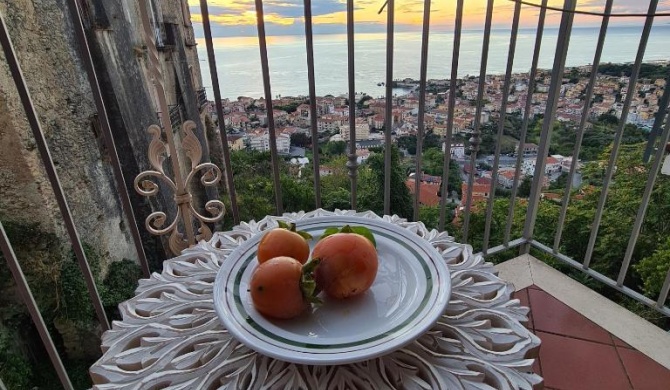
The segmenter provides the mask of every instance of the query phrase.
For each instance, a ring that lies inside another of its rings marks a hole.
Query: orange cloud
[[[254,0],[209,0],[211,22],[231,26],[254,25],[256,21],[255,4]],[[395,0],[395,21],[397,25],[419,26],[423,25],[423,14],[424,0]],[[356,0],[354,18],[356,23],[386,25],[386,10],[379,15],[378,12],[384,0]],[[463,24],[465,28],[483,28],[488,0],[464,0]],[[432,0],[431,26],[453,26],[455,19],[456,1],[440,2]],[[515,2],[508,0],[495,0],[493,14],[493,24],[497,27],[510,26]],[[280,11],[265,14],[265,22],[283,26],[290,26],[301,20],[294,12],[290,16],[282,15]],[[338,11],[312,17],[314,24],[346,24],[346,11]],[[520,22],[523,27],[531,27],[536,25],[539,8],[526,5],[522,5]],[[584,0],[578,5],[578,9],[599,12],[603,10],[605,0]],[[575,24],[599,24],[602,18],[595,16],[575,15]],[[290,8],[302,7],[302,3],[290,0],[272,0],[268,5]],[[546,25],[558,25],[562,15],[559,11],[547,11]],[[620,7],[631,7],[640,8],[639,12],[646,12],[646,6],[635,3],[639,0],[620,0]],[[202,17],[197,12],[200,0],[188,0],[189,5],[195,7],[192,16],[195,22],[201,21]],[[561,8],[565,0],[549,0],[547,5]],[[541,4],[542,0],[527,0],[535,4]],[[660,4],[669,4],[670,0],[662,0]],[[339,0],[344,5],[347,0]],[[215,8],[223,11],[214,12]]]

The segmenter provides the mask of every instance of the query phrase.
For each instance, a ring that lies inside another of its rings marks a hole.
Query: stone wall
[[[4,16],[58,173],[82,240],[95,245],[112,260],[137,257],[128,234],[110,168],[102,151],[99,136],[94,130],[93,122],[96,112],[90,89],[75,43],[71,21],[64,0],[14,0],[0,5],[0,11]],[[2,53],[0,63],[0,214],[2,218],[18,222],[38,222],[41,230],[55,232],[67,241],[62,225],[60,215],[14,83]]]
[[[137,259],[118,198],[118,192],[96,122],[96,110],[74,36],[67,0],[14,0],[8,4],[0,4],[0,10],[6,19],[55,163],[83,241],[95,244],[111,262],[123,258]],[[150,168],[147,155],[150,138],[146,131],[149,125],[158,124],[155,92],[148,71],[147,42],[143,35],[138,1],[108,0],[79,0],[86,32],[122,167],[146,253],[154,269],[159,269],[161,260],[168,256],[166,241],[149,235],[144,227],[145,218],[154,210],[166,211],[169,217],[174,216],[173,194],[163,185],[159,196],[149,199],[141,197],[133,190],[133,179],[142,171]],[[43,231],[54,232],[66,239],[58,209],[45,174],[11,76],[3,58],[0,62],[0,216],[16,221],[38,221]],[[196,95],[202,85],[196,48],[192,39],[192,29],[181,0],[164,0],[154,3],[155,19],[173,39],[170,45],[162,47],[159,53],[168,104],[179,104],[183,120],[192,119],[198,126],[196,134],[203,145],[203,161],[209,161],[207,139]],[[219,195],[214,191],[205,192],[195,186],[196,204],[203,205],[205,197],[212,199]],[[182,155],[182,173],[191,163]],[[179,146],[181,134],[178,127],[173,132]]]

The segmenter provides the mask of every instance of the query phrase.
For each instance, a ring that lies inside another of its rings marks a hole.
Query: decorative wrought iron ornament
[[[159,185],[145,178],[152,177],[162,180],[173,190],[177,209],[175,218],[165,227],[168,215],[162,211],[154,211],[145,219],[145,226],[150,233],[156,235],[169,235],[169,249],[174,255],[179,255],[183,249],[196,244],[199,240],[209,240],[213,234],[206,224],[216,222],[222,219],[225,213],[225,205],[219,200],[211,200],[205,203],[205,209],[213,216],[205,217],[193,207],[193,197],[189,190],[191,182],[196,173],[203,171],[200,181],[203,186],[214,186],[220,181],[222,174],[220,169],[212,163],[200,163],[202,156],[202,146],[193,131],[197,125],[191,120],[184,121],[182,128],[181,147],[191,163],[190,171],[184,179],[171,123],[165,92],[163,75],[156,46],[156,37],[152,29],[146,0],[140,2],[140,13],[148,52],[147,70],[153,82],[158,105],[159,118],[165,131],[166,144],[162,138],[162,128],[157,125],[150,125],[147,131],[152,137],[148,153],[150,163],[153,169],[141,173],[135,178],[134,186],[137,192],[144,196],[153,196],[159,192]],[[174,180],[167,176],[163,168],[163,163],[168,157],[170,161]],[[200,225],[194,231],[194,222]]]
[[[196,127],[195,123],[189,120],[184,123],[182,127],[183,136],[181,145],[185,154],[191,160],[191,170],[183,180],[181,175],[176,175],[174,180],[167,176],[163,168],[163,164],[167,158],[173,159],[173,165],[179,167],[178,156],[169,152],[174,146],[173,137],[168,136],[168,142],[173,145],[166,145],[161,136],[163,130],[157,125],[150,125],[147,131],[152,137],[148,153],[149,160],[153,169],[142,172],[135,178],[134,187],[139,194],[147,197],[156,195],[159,191],[159,186],[148,178],[153,177],[167,184],[174,192],[174,198],[177,208],[175,218],[166,226],[167,214],[162,211],[154,211],[145,219],[145,226],[152,235],[163,235],[170,234],[169,241],[169,247],[172,252],[177,255],[184,249],[202,240],[209,240],[212,236],[212,232],[206,224],[217,222],[222,219],[225,214],[225,205],[219,200],[211,200],[205,203],[205,208],[212,216],[207,217],[199,213],[193,205],[193,197],[189,190],[191,182],[198,172],[204,172],[201,176],[200,181],[203,186],[214,186],[220,181],[222,174],[221,170],[215,164],[207,162],[201,164],[202,151],[201,144],[193,132]],[[194,231],[193,219],[200,225]],[[181,220],[185,233],[179,230]]]

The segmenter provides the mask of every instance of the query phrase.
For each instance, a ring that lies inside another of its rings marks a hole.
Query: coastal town
[[[476,167],[469,164],[468,139],[476,124],[478,77],[471,76],[458,80],[453,117],[453,137],[450,145],[445,145],[449,112],[447,106],[450,97],[449,80],[428,80],[426,90],[424,124],[426,131],[440,138],[443,152],[449,150],[452,160],[460,166],[462,178],[462,193],[466,193],[470,171],[475,169],[475,178],[472,192],[474,201],[488,199],[493,176],[497,182],[497,187],[508,189],[513,187],[515,179],[519,181],[534,174],[538,148],[535,143],[517,141],[511,150],[504,150],[500,158],[497,176],[492,173],[493,155],[478,155]],[[633,93],[626,122],[648,131],[652,126],[665,85],[665,78],[639,77],[635,91],[628,91],[629,77],[623,73],[619,75],[597,74],[586,130],[598,118],[604,115],[620,118],[627,95]],[[268,127],[266,99],[241,96],[234,100],[226,99],[222,101],[224,112],[223,123],[227,133],[229,146],[232,150],[270,151]],[[303,134],[302,140],[310,136],[311,117],[309,99],[303,96],[293,97],[278,97],[272,101],[276,135],[277,152],[295,164],[307,165],[311,142],[299,144],[297,134]],[[357,94],[353,102],[356,106],[355,131],[357,161],[360,165],[368,159],[373,149],[384,145],[386,102],[384,97],[376,98],[363,94]],[[529,91],[529,75],[525,73],[513,74],[507,99],[506,114],[523,120],[527,99],[531,99],[529,120],[545,113],[550,81],[550,71],[538,71],[533,92]],[[333,96],[316,97],[316,122],[320,142],[350,141],[349,107],[350,101],[347,95]],[[589,77],[590,65],[566,69],[560,93],[556,116],[557,122],[569,124],[575,131],[581,119]],[[416,136],[418,129],[419,100],[417,79],[396,80],[394,87],[403,88],[406,93],[394,95],[392,105],[392,139],[394,143],[405,137]],[[487,75],[479,122],[480,127],[497,126],[504,97],[504,75]],[[547,156],[543,185],[547,187],[570,169],[573,156],[554,154]],[[438,192],[442,177],[423,174],[421,178],[421,205],[432,206],[439,202]],[[407,179],[407,185],[413,192],[415,175],[411,173]],[[214,106],[210,101],[209,109],[215,123],[219,123]],[[517,175],[516,164],[518,152],[524,157]],[[320,175],[329,175],[329,166],[322,166]]]

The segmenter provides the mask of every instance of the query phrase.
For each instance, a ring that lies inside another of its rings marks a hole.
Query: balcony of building
[[[574,0],[548,7],[546,2],[511,1],[505,73],[487,77],[495,6],[491,0],[484,9],[480,73],[463,83],[458,63],[466,48],[462,45],[464,0],[454,1],[453,40],[442,93],[431,94],[427,71],[430,31],[430,0],[426,0],[421,37],[421,68],[415,84],[416,98],[394,98],[394,24],[399,5],[389,0],[383,9],[387,16],[385,95],[378,99],[356,99],[354,1],[347,1],[347,95],[326,101],[316,94],[311,2],[306,0],[304,13],[309,95],[292,99],[273,96],[262,0],[255,1],[264,97],[223,100],[216,67],[227,59],[215,54],[207,2],[199,2],[203,39],[212,86],[209,103],[200,74],[196,41],[185,1],[139,1],[134,9],[115,2],[84,1],[87,12],[109,21],[109,29],[95,29],[82,22],[82,1],[68,0],[62,10],[56,0],[35,6],[37,18],[15,3],[0,8],[2,45],[0,115],[1,169],[2,267],[5,310],[0,318],[1,343],[0,388],[33,384],[44,388],[90,386],[87,369],[100,355],[101,336],[120,315],[117,304],[131,297],[138,282],[163,269],[163,261],[213,235],[255,218],[321,209],[371,210],[380,215],[396,215],[448,234],[494,264],[501,278],[513,286],[513,297],[531,309],[524,325],[542,341],[532,370],[544,379],[535,386],[551,389],[664,389],[670,381],[670,240],[670,174],[668,105],[670,100],[670,65],[657,64],[661,76],[650,78],[645,56],[653,26],[668,19],[656,0],[649,1],[648,11],[638,14],[613,12],[614,1],[607,0],[599,10],[582,11]],[[635,55],[612,83],[629,92],[614,98],[600,65],[609,21],[620,17],[634,22],[641,31]],[[598,21],[599,31],[592,62],[581,71],[565,66],[576,17],[584,13]],[[521,12],[537,14],[531,67],[521,75],[513,71]],[[310,112],[300,113],[305,165],[278,153],[278,139],[300,140],[278,130],[292,119],[284,108],[294,105]],[[332,106],[347,114],[337,125],[346,134],[344,150],[322,142],[318,120]],[[357,121],[366,111],[383,128],[371,149],[357,140]],[[594,129],[606,125],[611,130],[606,147],[585,159]],[[542,47],[547,16],[558,21],[555,45]],[[268,137],[269,153],[252,153],[244,136]],[[62,33],[37,50],[25,42],[36,42],[55,26]],[[551,52],[552,69],[539,69],[540,51]],[[635,107],[635,118],[649,114],[645,129],[627,120]],[[570,143],[571,157],[552,152],[557,143]],[[496,387],[480,377],[463,388]],[[520,146],[503,153],[512,133]],[[612,110],[596,116],[593,110],[608,102]],[[569,103],[570,85],[582,85]],[[44,21],[43,12],[58,12],[59,17]],[[484,147],[492,148],[491,159],[481,154]],[[404,118],[402,108],[418,112]],[[643,101],[653,111],[639,110]]]

